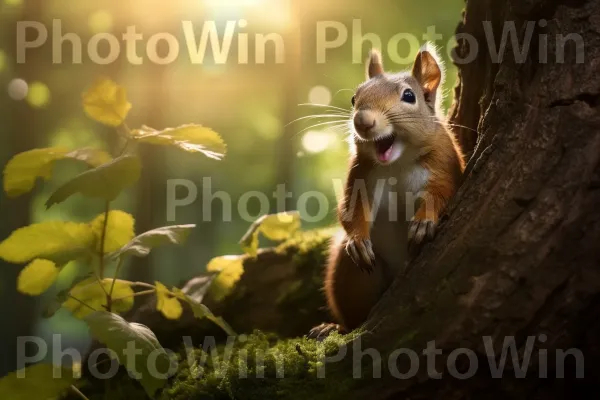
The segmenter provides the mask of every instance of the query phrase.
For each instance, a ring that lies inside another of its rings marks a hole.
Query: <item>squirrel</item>
[[[338,219],[344,229],[344,235],[332,240],[325,276],[325,290],[328,306],[338,324],[322,324],[311,331],[309,337],[321,339],[333,331],[349,332],[365,322],[371,310],[398,274],[404,270],[409,258],[409,249],[433,238],[439,217],[458,188],[465,168],[464,158],[456,140],[443,121],[441,110],[441,88],[444,76],[443,65],[433,46],[425,45],[418,53],[411,72],[386,73],[383,68],[381,53],[372,49],[367,62],[367,80],[359,86],[352,99],[352,111],[350,148],[351,152],[350,165],[342,199],[338,208]]]

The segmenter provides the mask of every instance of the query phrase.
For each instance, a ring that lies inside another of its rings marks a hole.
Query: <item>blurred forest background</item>
[[[410,66],[393,64],[387,55],[387,41],[400,32],[414,33],[421,42],[430,25],[444,38],[438,42],[448,66],[445,108],[449,106],[456,73],[446,51],[464,6],[463,0],[435,0],[417,2],[409,0],[329,1],[307,0],[115,0],[93,1],[55,0],[0,0],[0,163],[3,167],[14,154],[28,149],[60,145],[71,147],[103,146],[110,130],[86,118],[81,107],[81,93],[99,76],[106,76],[126,87],[133,106],[128,122],[130,126],[148,125],[159,128],[197,122],[218,131],[229,145],[226,159],[217,161],[160,147],[142,149],[144,167],[142,183],[119,198],[116,206],[135,215],[137,233],[173,223],[194,223],[199,226],[185,247],[160,249],[126,269],[129,279],[147,281],[158,279],[173,286],[203,271],[208,260],[217,255],[241,253],[238,241],[250,225],[235,211],[238,198],[249,191],[264,192],[271,201],[271,212],[279,211],[271,193],[283,182],[294,197],[287,200],[286,209],[295,209],[300,194],[313,190],[326,194],[332,207],[327,218],[317,223],[304,222],[303,228],[333,225],[335,200],[332,178],[343,178],[346,169],[347,147],[343,130],[307,129],[311,120],[289,124],[300,117],[327,112],[319,108],[298,106],[302,103],[328,104],[349,110],[354,87],[364,79],[364,65],[352,63],[352,40],[360,40],[352,30],[352,20],[362,20],[362,34],[375,33],[383,40],[387,70],[401,70]],[[37,335],[51,343],[52,334],[62,334],[62,346],[85,349],[89,341],[85,324],[62,311],[50,320],[41,319],[41,307],[35,299],[16,293],[16,278],[21,267],[0,262],[0,377],[14,369],[16,336]],[[83,64],[71,64],[70,44],[64,44],[63,64],[52,63],[52,19],[62,20],[63,33],[77,33],[85,46],[94,33],[107,32],[119,37],[133,24],[146,40],[154,33],[170,32],[181,42],[180,57],[171,65],[159,66],[148,61],[143,50],[138,51],[145,59],[144,65],[129,64],[123,47],[120,59],[109,65],[95,65],[84,52]],[[215,20],[222,29],[226,21],[245,19],[249,25],[241,31],[251,34],[277,32],[285,38],[285,64],[276,64],[270,52],[265,65],[255,65],[252,53],[248,64],[238,64],[235,42],[227,65],[215,65],[209,55],[201,66],[190,63],[180,21],[193,21],[199,36],[204,20]],[[48,219],[87,221],[102,211],[103,204],[76,197],[46,212],[44,204],[53,188],[75,173],[78,165],[60,164],[53,180],[30,195],[11,200],[0,194],[0,242],[16,228]],[[16,21],[41,21],[49,30],[48,43],[40,49],[28,50],[26,64],[16,64]],[[349,41],[339,49],[329,50],[325,64],[316,63],[316,25],[318,21],[337,21],[349,28]],[[189,179],[197,184],[199,197],[192,205],[178,209],[176,222],[167,221],[166,192],[168,179]],[[211,177],[211,192],[224,191],[232,197],[232,221],[223,221],[222,201],[217,198],[211,203],[210,216],[203,211],[202,186],[204,177]],[[19,101],[9,95],[8,88],[15,79],[23,79],[28,85],[27,97]],[[397,52],[404,57],[408,56],[409,46],[402,41]],[[365,59],[371,44],[364,42],[361,59]],[[250,213],[258,214],[260,205],[251,202]]]

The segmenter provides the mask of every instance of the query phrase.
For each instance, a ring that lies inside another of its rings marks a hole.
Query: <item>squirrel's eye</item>
[[[353,107],[355,105],[356,97],[357,96],[353,96],[351,100],[351,103]]]
[[[401,99],[404,102],[406,102],[410,104],[414,104],[416,101],[416,96],[414,92],[410,89],[406,89],[403,93]]]

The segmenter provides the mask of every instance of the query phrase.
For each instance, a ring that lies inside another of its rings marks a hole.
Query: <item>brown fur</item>
[[[444,128],[440,128],[440,134],[434,136],[435,140],[429,140],[427,153],[418,162],[431,173],[424,191],[422,202],[413,219],[420,220],[428,220],[437,222],[440,215],[444,210],[448,202],[454,195],[460,184],[461,178],[465,167],[464,158],[458,144],[453,135]]]
[[[325,280],[325,292],[327,296],[329,308],[335,320],[343,326],[344,330],[349,331],[358,327],[365,321],[371,309],[377,302],[387,286],[381,269],[374,269],[373,273],[367,274],[351,259],[345,249],[347,238],[334,239],[330,251]]]

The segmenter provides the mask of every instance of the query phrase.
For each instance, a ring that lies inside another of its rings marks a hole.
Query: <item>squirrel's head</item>
[[[411,72],[391,74],[384,71],[380,52],[372,51],[367,62],[367,81],[359,86],[352,100],[353,108],[353,119],[352,123],[357,150],[373,157],[381,164],[390,164],[400,158],[406,146],[412,145],[418,149],[426,145],[428,137],[438,132],[441,124],[439,117],[440,90],[443,79],[443,67],[435,50],[426,44],[418,53]]]

